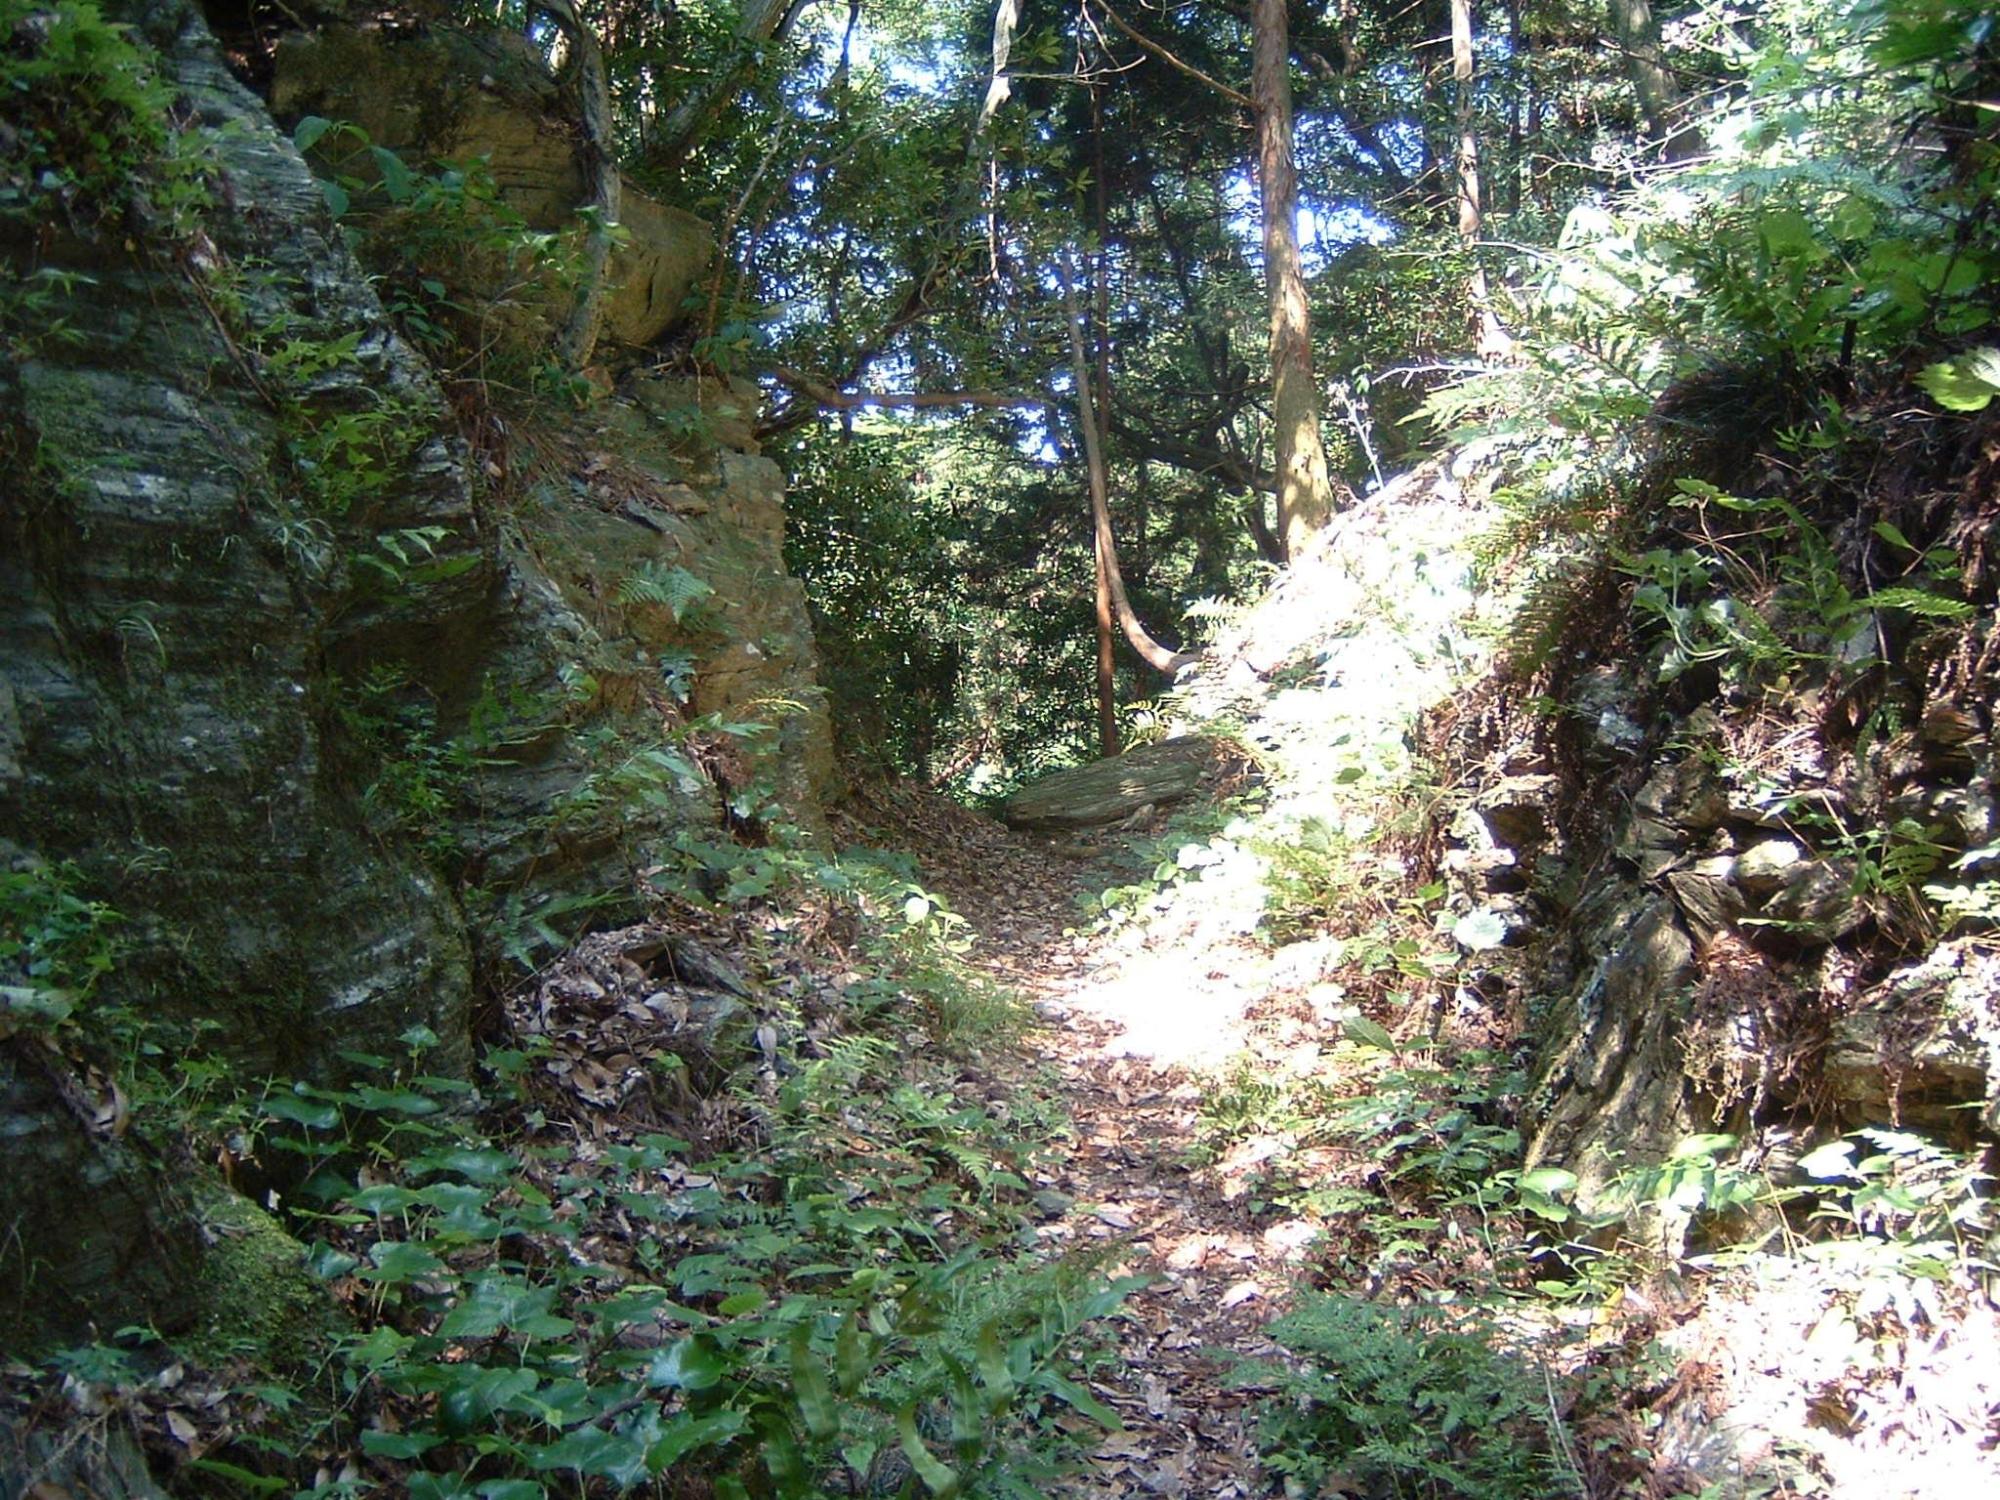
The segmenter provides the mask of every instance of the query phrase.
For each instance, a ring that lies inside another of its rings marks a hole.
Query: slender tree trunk
[[[1502,358],[1512,346],[1493,311],[1486,274],[1477,254],[1484,213],[1475,107],[1476,52],[1474,47],[1472,0],[1451,0],[1451,27],[1457,137],[1457,229],[1462,244],[1473,260],[1468,290],[1474,313],[1479,353],[1488,359]]]
[[[1091,365],[1082,334],[1082,314],[1078,304],[1070,255],[1065,247],[1057,267],[1062,294],[1093,520],[1094,548],[1100,575],[1100,593],[1107,592],[1116,621],[1133,649],[1154,669],[1170,675],[1197,659],[1195,653],[1177,653],[1158,642],[1138,618],[1128,599],[1119,566],[1108,503],[1108,474],[1097,403],[1093,397]]]
[[[1518,214],[1521,208],[1525,122],[1525,101],[1529,60],[1529,44],[1525,38],[1522,21],[1522,0],[1508,0],[1509,41],[1508,154],[1505,207],[1508,214]]]
[[[1288,20],[1285,0],[1253,0],[1253,88],[1258,136],[1258,179],[1262,203],[1263,241],[1270,306],[1273,397],[1278,498],[1278,534],[1288,557],[1298,556],[1308,539],[1330,520],[1334,501],[1320,427],[1320,401],[1313,368],[1309,308],[1297,241],[1297,190],[1293,151]]]
[[[1093,522],[1093,550],[1095,562],[1096,678],[1096,696],[1098,715],[1099,754],[1104,757],[1116,756],[1121,750],[1115,682],[1114,604],[1110,587],[1110,566],[1105,553],[1102,534]]]
[[[1670,161],[1684,160],[1700,153],[1705,146],[1699,132],[1684,125],[1681,92],[1672,72],[1664,65],[1659,25],[1648,0],[1607,0],[1611,35],[1622,53],[1642,117],[1651,136],[1662,143],[1664,157]]]

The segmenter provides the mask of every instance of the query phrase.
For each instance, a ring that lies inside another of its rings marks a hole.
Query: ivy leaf
[[[2000,349],[1984,346],[1927,367],[1917,377],[1918,383],[1942,406],[1954,411],[1973,412],[1983,410],[2000,390]]]
[[[655,1355],[646,1370],[646,1383],[649,1387],[693,1391],[708,1389],[720,1382],[727,1370],[727,1362],[713,1340],[703,1335],[694,1335],[678,1341]]]

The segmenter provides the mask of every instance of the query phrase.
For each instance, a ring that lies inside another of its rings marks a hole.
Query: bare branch
[[[1243,92],[1213,77],[1180,58],[1158,43],[1153,41],[1132,27],[1107,4],[1103,12],[1116,28],[1146,52],[1158,58],[1173,68],[1218,92],[1240,107],[1255,110],[1254,101]]]
[[[978,390],[965,391],[888,393],[843,391],[802,371],[781,365],[770,372],[777,380],[822,407],[838,410],[873,408],[896,408],[915,409],[969,406],[996,409],[1037,409],[1047,404],[1045,396]]]

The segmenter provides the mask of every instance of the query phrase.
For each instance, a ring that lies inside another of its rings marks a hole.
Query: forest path
[[[1316,1057],[1303,1004],[1284,998],[1260,949],[1211,914],[1192,910],[1141,941],[1091,930],[1077,897],[1133,878],[1116,867],[1120,838],[1023,834],[939,799],[906,793],[890,815],[933,889],[967,922],[974,936],[972,963],[1030,1003],[1039,1019],[1018,1055],[993,1058],[993,1083],[1059,1096],[1073,1123],[1074,1137],[1037,1175],[1038,1234],[1051,1250],[1097,1246],[1109,1252],[1111,1273],[1152,1277],[1116,1322],[1117,1360],[1097,1373],[1091,1389],[1123,1419],[1123,1430],[1105,1434],[1067,1496],[1251,1497],[1273,1493],[1255,1458],[1256,1392],[1230,1384],[1237,1364],[1276,1353],[1263,1329],[1283,1302],[1317,1226],[1257,1202],[1257,1168],[1277,1144],[1254,1136],[1200,1167],[1204,1100],[1227,1094],[1244,1058],[1256,1058],[1258,1074],[1293,1063],[1302,1047]]]

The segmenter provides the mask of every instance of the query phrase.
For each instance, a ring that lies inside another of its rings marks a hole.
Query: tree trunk
[[[569,49],[563,79],[574,88],[580,120],[585,171],[592,186],[593,211],[575,303],[562,336],[563,353],[570,369],[581,369],[589,363],[601,328],[605,277],[616,222],[621,209],[622,179],[615,157],[608,77],[597,35],[579,15],[571,0],[535,0],[534,11],[551,17],[563,33]]]
[[[1334,507],[1320,424],[1320,402],[1313,369],[1309,307],[1299,254],[1296,226],[1297,192],[1293,152],[1288,29],[1285,0],[1253,0],[1253,93],[1257,115],[1258,170],[1271,324],[1271,354],[1278,498],[1278,533],[1288,558],[1298,555],[1309,538],[1328,523]]]
[[[1662,143],[1663,156],[1670,161],[1684,160],[1700,153],[1705,145],[1699,132],[1683,124],[1682,95],[1674,76],[1663,63],[1659,26],[1648,0],[1607,0],[1611,33],[1625,60],[1639,108],[1651,136]]]
[[[1065,248],[1057,267],[1062,293],[1093,519],[1094,547],[1101,578],[1100,592],[1108,592],[1113,613],[1128,642],[1147,664],[1169,675],[1197,659],[1195,653],[1177,653],[1158,642],[1138,618],[1128,599],[1119,567],[1108,505],[1108,473],[1088,354],[1082,337],[1081,320],[1069,251]]]
[[[1451,27],[1457,137],[1457,229],[1462,244],[1473,260],[1468,290],[1474,312],[1478,349],[1482,356],[1494,360],[1508,353],[1512,345],[1493,311],[1485,271],[1478,258],[1478,244],[1483,222],[1483,201],[1475,111],[1476,54],[1473,42],[1472,0],[1451,0]]]
[[[1098,714],[1099,754],[1105,757],[1117,755],[1121,749],[1116,700],[1114,630],[1115,612],[1110,585],[1110,565],[1105,552],[1102,533],[1093,521],[1093,552],[1095,564],[1096,694]]]

